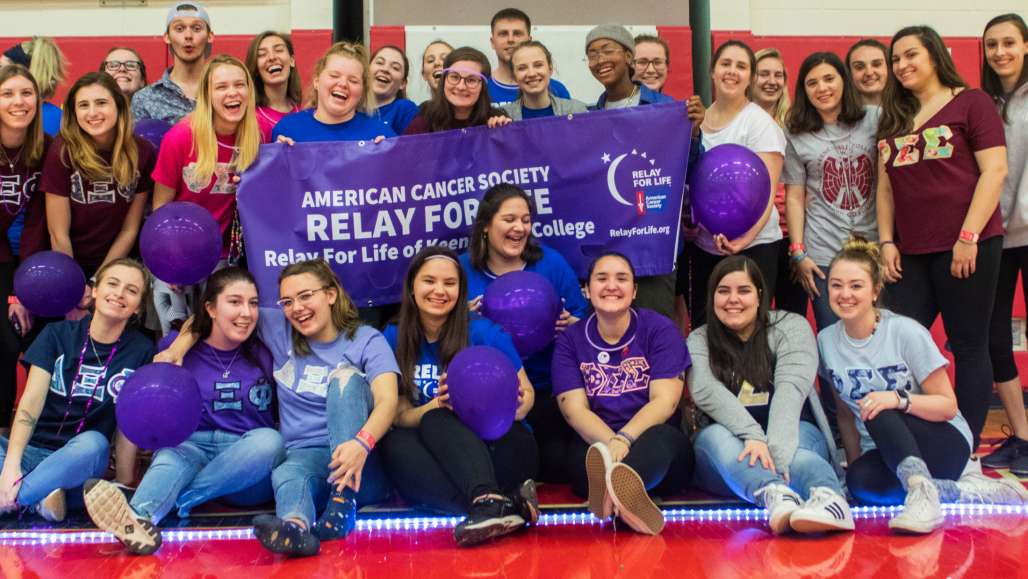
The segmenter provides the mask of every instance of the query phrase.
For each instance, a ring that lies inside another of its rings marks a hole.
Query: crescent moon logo
[[[609,191],[612,197],[621,204],[628,206],[634,206],[634,204],[627,201],[621,196],[617,189],[615,181],[615,176],[617,168],[620,163],[628,154],[622,154],[615,158],[608,169],[607,180]]]

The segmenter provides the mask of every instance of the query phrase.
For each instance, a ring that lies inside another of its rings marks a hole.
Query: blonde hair
[[[782,93],[770,112],[771,116],[780,127],[784,127],[791,104],[788,89],[788,74],[785,68],[783,59],[779,51],[774,48],[765,48],[756,52],[755,55],[757,66],[763,60],[771,58],[779,60],[783,66],[783,86]],[[755,66],[753,73],[752,81],[755,85],[757,77],[757,71]]]
[[[314,276],[323,287],[334,289],[337,295],[335,303],[330,306],[331,316],[331,322],[337,331],[341,333],[348,339],[352,340],[361,324],[357,308],[342,286],[337,276],[328,264],[322,259],[297,262],[286,266],[281,272],[279,278],[279,286],[288,277],[306,274]],[[306,356],[311,354],[311,349],[307,339],[294,328],[291,328],[293,350],[297,355]]]
[[[244,63],[232,56],[223,54],[214,57],[205,65],[198,90],[195,111],[188,117],[192,132],[192,150],[196,155],[195,175],[199,182],[208,182],[214,174],[218,156],[218,144],[214,126],[214,113],[211,98],[211,79],[215,70],[220,66],[235,66],[244,73],[249,91],[244,116],[237,127],[235,143],[236,153],[232,161],[235,172],[242,173],[256,160],[261,142],[261,137],[255,111],[256,92],[253,80]]]
[[[829,272],[838,261],[846,261],[859,264],[868,272],[875,290],[880,290],[883,286],[881,251],[879,244],[869,240],[862,236],[854,234],[844,243],[842,248],[830,262]]]
[[[42,165],[44,152],[45,137],[42,125],[42,104],[43,100],[36,81],[27,68],[18,64],[12,64],[0,68],[0,86],[12,78],[19,77],[27,79],[33,88],[37,100],[34,110],[34,117],[28,128],[23,146],[24,150],[24,162],[27,167],[37,169]]]
[[[23,43],[23,49],[30,58],[30,65],[29,70],[38,83],[41,93],[41,98],[45,100],[52,97],[58,85],[65,80],[67,65],[67,61],[64,55],[52,38],[46,37],[35,37],[31,40]]]
[[[64,142],[63,160],[66,154],[71,166],[92,182],[112,176],[120,188],[130,187],[139,177],[139,156],[137,144],[133,135],[133,123],[128,100],[122,92],[113,78],[105,72],[89,72],[78,79],[73,85],[66,96],[64,106],[65,112],[62,116],[60,134]],[[118,117],[114,128],[115,136],[110,163],[105,162],[100,155],[91,136],[86,133],[78,123],[75,104],[78,92],[83,88],[94,85],[102,87],[109,93],[116,106]]]
[[[309,105],[316,109],[318,105],[316,84],[319,77],[326,67],[329,58],[336,55],[352,59],[358,62],[362,68],[361,76],[363,88],[361,100],[358,104],[358,110],[370,116],[374,115],[377,108],[376,98],[370,87],[371,82],[369,66],[370,60],[369,52],[362,44],[342,41],[334,44],[326,51],[316,63],[313,72]]]

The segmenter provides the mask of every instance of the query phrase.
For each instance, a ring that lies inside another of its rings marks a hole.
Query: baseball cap
[[[170,26],[173,21],[179,18],[198,18],[204,21],[207,25],[208,29],[211,29],[211,23],[210,18],[205,8],[201,3],[195,2],[176,2],[168,10],[166,21],[166,28]]]

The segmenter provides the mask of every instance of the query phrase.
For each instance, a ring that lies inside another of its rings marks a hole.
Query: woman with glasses
[[[271,473],[277,513],[254,518],[254,533],[264,547],[273,552],[293,556],[311,556],[319,552],[321,541],[343,538],[355,528],[356,506],[380,502],[389,495],[389,486],[378,454],[372,452],[378,440],[384,436],[395,419],[398,403],[398,367],[390,346],[379,332],[361,323],[357,310],[326,261],[314,260],[289,264],[279,275],[279,308],[260,308],[258,324],[261,340],[271,353],[279,407],[280,429],[286,448],[286,460]],[[182,334],[156,360],[179,363],[197,340],[185,325]]]
[[[667,81],[670,64],[670,49],[666,40],[658,36],[642,34],[635,37],[635,51],[633,64],[634,70],[634,78],[653,91],[661,93]]]
[[[142,59],[133,48],[117,47],[110,50],[98,68],[98,72],[106,72],[114,78],[125,97],[130,101],[133,95],[147,85],[146,67]]]
[[[518,45],[511,55],[511,64],[518,87],[518,98],[513,102],[503,105],[503,110],[515,121],[526,119],[554,116],[565,116],[569,114],[587,112],[588,108],[586,104],[574,99],[558,97],[551,89],[550,81],[553,71],[552,56],[549,50],[540,42],[532,40]]]
[[[488,60],[482,52],[470,47],[460,47],[445,57],[442,75],[441,90],[434,91],[432,99],[422,107],[421,112],[410,122],[404,134],[420,134],[485,125],[491,128],[508,124],[512,121],[503,111],[492,107],[488,91],[483,89],[492,70]]]

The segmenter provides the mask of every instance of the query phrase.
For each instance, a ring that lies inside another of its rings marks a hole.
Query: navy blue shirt
[[[526,107],[522,103],[521,110],[523,119],[530,119],[554,116],[554,111],[552,105],[541,109],[534,109]]]
[[[356,112],[354,117],[348,121],[336,124],[326,124],[314,118],[315,109],[307,109],[299,112],[290,114],[282,118],[275,127],[272,133],[272,143],[281,135],[291,138],[297,142],[356,141],[365,140],[370,141],[379,136],[392,137],[397,136],[396,132],[380,119],[371,117],[361,112]]]
[[[494,106],[500,106],[517,100],[519,89],[517,85],[510,85],[499,82],[489,77],[487,85],[491,101]],[[571,98],[568,89],[560,81],[551,78],[549,86],[549,90],[556,96],[567,99]]]

